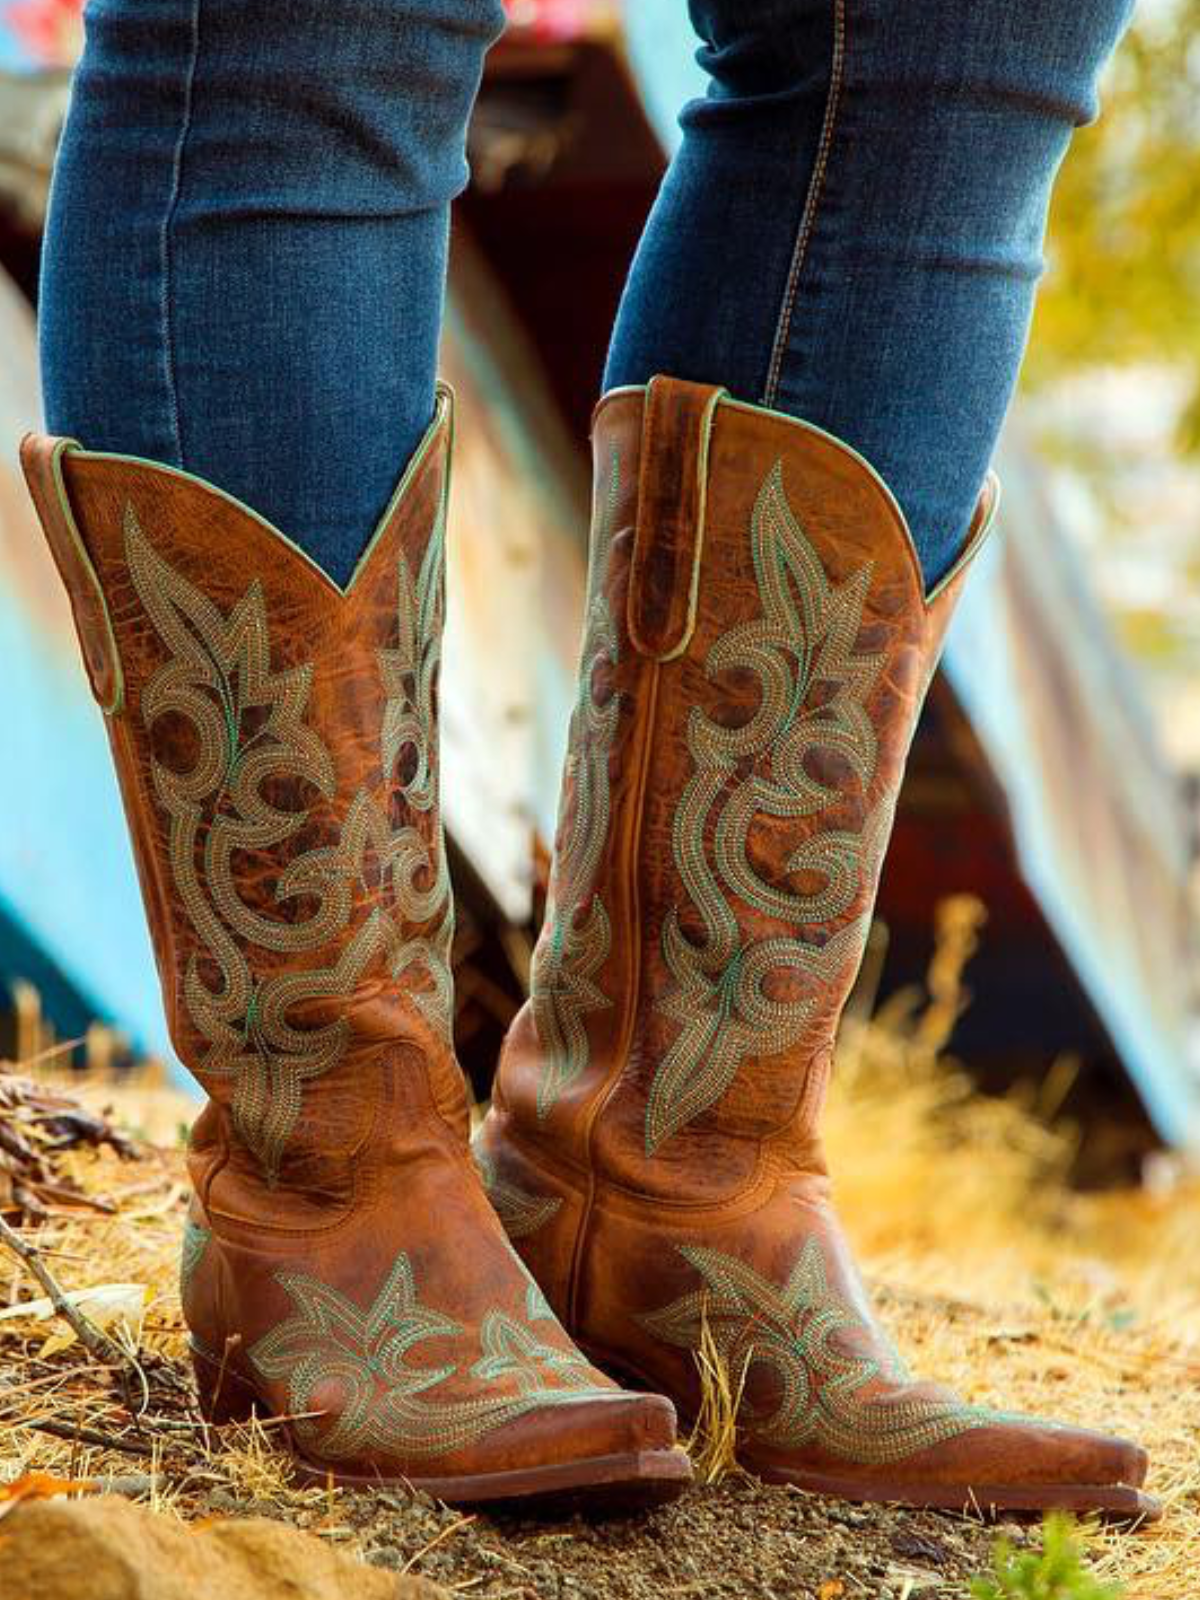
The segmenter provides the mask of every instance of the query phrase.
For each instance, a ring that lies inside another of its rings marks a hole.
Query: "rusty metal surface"
[[[582,458],[548,397],[536,361],[465,232],[458,230],[442,368],[457,393],[457,418],[448,549],[447,622],[443,685],[444,807],[448,826],[511,922],[521,924],[531,916],[532,837],[552,837],[557,790],[574,683],[584,582],[583,552],[589,491]]]
[[[33,77],[0,72],[0,204],[20,226],[30,229],[39,228],[44,217],[54,153],[69,94],[69,73],[62,70]]]
[[[1005,486],[998,535],[979,563],[949,637],[944,672],[1003,793],[1017,866],[1086,991],[1160,1134],[1172,1143],[1192,1143],[1200,1132],[1200,1084],[1197,921],[1191,890],[1191,831],[1180,783],[1166,764],[1132,672],[1094,598],[1081,558],[1057,526],[1044,493],[1044,473],[1011,429],[999,460]]]

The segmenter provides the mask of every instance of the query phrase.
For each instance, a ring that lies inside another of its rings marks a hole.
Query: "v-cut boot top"
[[[928,597],[904,517],[881,478],[847,446],[807,424],[734,401],[717,388],[658,378],[646,389],[615,391],[597,407],[593,436],[596,492],[590,596],[546,933],[537,950],[533,1000],[511,1033],[500,1078],[502,1102],[538,1139],[639,1192],[732,1197],[749,1182],[768,1143],[786,1163],[812,1141],[838,1018],[861,956],[908,746],[967,565],[990,529],[999,490],[989,478],[959,563]],[[722,1130],[749,1137],[713,1145]]]
[[[350,582],[342,590],[280,531],[237,500],[190,474],[134,457],[87,451],[71,441],[30,435],[21,448],[27,480],[72,606],[88,678],[108,723],[176,1050],[214,1102],[197,1124],[191,1160],[197,1188],[210,1205],[253,1220],[263,1179],[275,1189],[273,1208],[303,1226],[315,1194],[323,1223],[376,1175],[429,1111],[465,1131],[466,1104],[450,1044],[450,890],[435,803],[436,752],[433,699],[440,648],[450,401],[442,392],[429,431],[400,482]],[[391,1133],[378,1129],[386,1106]]]
[[[998,493],[989,479],[954,570],[928,595],[902,513],[883,481],[855,451],[808,424],[734,401],[715,388],[668,379],[606,397],[594,419],[595,501],[587,619],[546,921],[534,958],[531,1000],[512,1025],[477,1151],[493,1203],[569,1331],[602,1366],[667,1393],[692,1417],[703,1406],[696,1360],[722,1369],[740,1404],[739,1459],[772,1479],[851,1498],[955,1507],[1061,1508],[1150,1516],[1144,1451],[1126,1441],[973,1405],[912,1377],[873,1314],[833,1210],[819,1126],[841,1012],[861,961],[910,741],[967,566],[987,535]]]

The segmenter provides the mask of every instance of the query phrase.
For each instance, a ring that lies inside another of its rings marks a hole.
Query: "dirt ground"
[[[188,1379],[175,1281],[186,1185],[178,1130],[187,1110],[176,1093],[136,1085],[88,1087],[89,1104],[107,1103],[143,1143],[135,1161],[106,1148],[69,1153],[57,1165],[82,1188],[84,1203],[55,1202],[45,1223],[21,1230],[67,1289],[123,1282],[144,1287],[145,1305],[136,1351],[150,1400],[144,1425],[133,1426],[106,1373],[78,1344],[46,1348],[60,1323],[2,1309],[40,1294],[20,1263],[0,1248],[0,1485],[32,1469],[117,1484],[170,1517],[266,1516],[285,1520],[376,1566],[422,1575],[479,1600],[651,1600],[694,1594],[808,1600],[965,1598],[971,1577],[988,1571],[996,1530],[972,1519],[827,1502],[734,1475],[648,1517],[603,1523],[472,1518],[406,1497],[294,1488],[267,1423],[208,1430],[198,1422]],[[1200,1254],[1200,1181],[1163,1160],[1148,1187],[1084,1196],[1063,1184],[1076,1136],[1069,1127],[1046,1128],[1045,1105],[981,1098],[940,1050],[961,999],[951,936],[943,972],[933,971],[931,996],[845,1030],[828,1133],[843,1211],[883,1314],[918,1372],[955,1384],[970,1399],[1112,1428],[1142,1439],[1153,1455],[1151,1487],[1166,1502],[1163,1522],[1141,1531],[1081,1528],[1090,1571],[1124,1587],[1125,1600],[1198,1600],[1200,1591]],[[1016,1540],[1037,1542],[1037,1527],[1006,1529]]]
[[[376,1501],[354,1508],[367,1561],[400,1570],[416,1550],[427,1549],[418,1570],[444,1585],[494,1600],[654,1600],[691,1595],[772,1600],[850,1600],[862,1596],[932,1600],[965,1594],[967,1580],[987,1567],[994,1532],[975,1523],[922,1513],[832,1503],[740,1476],[697,1489],[675,1505],[648,1516],[601,1524],[577,1520],[550,1525],[453,1518],[444,1510]],[[1029,1537],[1029,1529],[1007,1529],[1018,1541]],[[445,1543],[428,1548],[440,1534]]]

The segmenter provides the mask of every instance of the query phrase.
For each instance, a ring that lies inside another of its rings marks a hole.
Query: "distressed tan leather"
[[[477,1144],[494,1200],[518,1247],[568,1329],[599,1364],[698,1409],[695,1351],[705,1322],[737,1385],[744,1379],[741,1457],[764,1475],[852,1497],[939,1505],[1068,1506],[1146,1515],[1145,1456],[1135,1444],[967,1406],[945,1391],[913,1380],[874,1320],[833,1210],[819,1130],[838,1022],[861,957],[910,740],[968,562],[987,532],[997,489],[989,482],[957,568],[928,600],[906,525],[886,486],[856,454],[818,430],[691,384],[659,378],[648,388],[609,395],[594,418],[596,493],[589,607],[547,919],[535,957],[532,1000],[514,1022],[503,1052],[492,1109]]]
[[[210,1098],[194,1127],[188,1161],[195,1191],[185,1243],[182,1293],[204,1406],[218,1420],[258,1408],[283,1416],[302,1471],[316,1479],[413,1481],[448,1499],[498,1498],[589,1486],[661,1498],[687,1480],[669,1401],[624,1395],[576,1352],[515,1255],[485,1198],[470,1158],[468,1100],[451,1044],[451,897],[438,813],[436,717],[451,399],[443,392],[430,430],[345,593],[254,512],[201,481],[163,466],[31,435],[21,450],[28,483],[75,610],[86,668],[106,717],[152,934],[173,1043]]]

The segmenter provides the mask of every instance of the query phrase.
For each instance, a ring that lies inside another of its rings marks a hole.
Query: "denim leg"
[[[92,447],[142,455],[196,472],[244,500],[297,541],[340,582],[348,576],[432,412],[451,199],[466,183],[465,131],[487,48],[504,24],[499,0],[88,0],[86,39],[54,178],[43,268],[41,330],[47,425]]]
[[[1051,189],[1073,129],[1097,115],[1096,80],[1128,22],[1133,0],[782,0],[693,0],[691,12],[711,82],[708,94],[682,112],[683,141],[653,210],[621,304],[605,384],[643,383],[657,371],[723,384],[735,394],[816,423],[853,445],[882,473],[907,514],[929,583],[946,571],[962,541],[1013,391],[1028,334]]]

